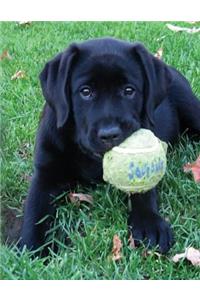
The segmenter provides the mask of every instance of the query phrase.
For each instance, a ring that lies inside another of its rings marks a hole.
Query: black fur
[[[187,80],[177,71],[152,55],[139,43],[130,43],[108,38],[104,38],[71,45],[68,49],[47,63],[40,76],[41,84],[46,103],[37,136],[35,158],[35,170],[25,207],[24,221],[22,231],[21,246],[25,245],[30,249],[36,249],[45,242],[45,233],[48,229],[48,223],[35,224],[46,215],[55,215],[55,208],[52,203],[53,196],[59,195],[66,187],[78,183],[86,184],[96,183],[102,181],[102,155],[112,147],[119,144],[127,137],[141,127],[151,129],[160,139],[173,144],[181,133],[187,128],[200,136],[200,103],[194,95]],[[169,224],[158,215],[156,188],[148,192],[132,196],[132,209],[128,222],[134,239],[140,241],[146,239],[151,246],[159,245],[160,252],[167,252],[172,244],[172,234]]]

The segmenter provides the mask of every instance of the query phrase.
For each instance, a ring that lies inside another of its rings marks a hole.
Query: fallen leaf
[[[183,168],[184,172],[192,172],[195,182],[200,183],[200,154],[196,161],[192,163],[187,163],[186,166],[185,164]]]
[[[19,21],[18,24],[19,25],[23,26],[25,25],[29,25],[33,22],[29,21]]]
[[[194,28],[189,28],[177,26],[170,24],[166,24],[167,28],[175,32],[182,32],[184,31],[188,33],[195,33],[200,32],[200,28],[192,27]]]
[[[186,258],[193,264],[191,265],[198,266],[200,267],[200,250],[198,250],[192,247],[190,247],[189,249],[188,247]]]
[[[122,243],[120,239],[116,233],[113,238],[113,242],[112,255],[112,259],[115,261],[120,260],[122,256],[120,252],[122,247]]]
[[[155,54],[154,56],[158,58],[158,59],[162,59],[163,53],[163,48],[159,48]]]
[[[132,236],[133,235],[130,235],[129,239],[128,242],[129,240],[129,245],[131,249],[135,249],[136,247],[134,239]]]
[[[18,151],[19,156],[23,159],[27,159],[30,154],[31,146],[31,144],[29,143],[23,143],[20,147],[20,149]]]
[[[4,50],[2,54],[0,56],[0,61],[6,58],[7,59],[11,60],[12,58],[8,51],[9,50]]]
[[[197,266],[199,266],[200,268],[200,250],[198,250],[192,247],[188,247],[184,253],[176,254],[173,258],[172,256],[172,261],[176,263],[180,261],[182,259],[186,259],[192,263],[192,265]]]
[[[71,202],[75,204],[80,204],[80,202],[88,202],[89,204],[93,204],[93,197],[91,195],[80,193],[69,193],[68,196]]]
[[[185,251],[184,253],[178,254],[176,254],[176,255],[172,257],[172,261],[176,263],[180,261],[181,259],[187,257],[185,255]]]
[[[13,80],[25,78],[25,72],[21,70],[17,71],[15,73],[11,78],[11,80]]]

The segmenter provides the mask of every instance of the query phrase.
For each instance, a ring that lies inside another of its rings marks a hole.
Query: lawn
[[[5,242],[7,229],[11,222],[6,211],[17,211],[16,218],[21,219],[23,203],[26,196],[30,177],[33,171],[32,166],[34,146],[34,139],[44,102],[39,84],[38,75],[46,62],[59,51],[63,50],[72,42],[97,37],[110,36],[131,41],[142,41],[148,49],[154,53],[161,47],[164,49],[163,60],[181,71],[191,83],[194,93],[200,97],[200,87],[199,83],[200,73],[200,34],[176,33],[168,30],[165,22],[34,22],[29,25],[20,26],[14,22],[1,23],[1,33],[0,54],[7,49],[13,60],[6,59],[0,60],[1,76],[1,142],[2,146],[1,189],[2,236],[1,247],[1,279],[200,279],[199,268],[195,267],[184,261],[176,264],[171,261],[172,256],[183,251],[188,245],[200,249],[200,185],[195,184],[191,175],[183,173],[182,166],[187,162],[195,160],[200,152],[200,145],[196,142],[192,142],[185,136],[181,137],[180,144],[168,151],[168,167],[166,175],[159,185],[160,203],[160,210],[162,215],[172,223],[176,242],[168,254],[160,256],[154,251],[145,256],[144,246],[133,250],[129,245],[127,234],[127,206],[124,200],[124,194],[107,185],[100,185],[93,189],[85,189],[79,185],[76,190],[92,195],[94,199],[94,206],[83,204],[79,207],[63,199],[59,200],[60,204],[55,221],[48,238],[57,243],[59,250],[57,254],[51,253],[48,258],[48,262],[40,258],[31,259],[28,250],[18,254],[14,242],[10,245]],[[117,263],[111,260],[112,241],[114,234],[118,234],[123,242],[122,257]],[[12,75],[19,70],[25,71],[25,77],[17,80],[11,80]],[[190,27],[195,25],[177,22],[172,24]],[[67,235],[71,242],[66,246]]]

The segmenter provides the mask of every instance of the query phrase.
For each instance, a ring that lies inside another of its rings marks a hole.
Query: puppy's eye
[[[125,87],[124,91],[124,95],[126,96],[130,96],[129,97],[134,95],[135,93],[135,89],[133,87],[129,86]]]
[[[92,89],[91,88],[86,86],[86,87],[81,88],[80,90],[80,94],[83,99],[89,100],[92,96]]]

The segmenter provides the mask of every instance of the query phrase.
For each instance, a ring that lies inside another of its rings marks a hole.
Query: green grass
[[[185,262],[175,264],[171,261],[171,257],[191,245],[196,248],[200,248],[200,186],[196,185],[191,176],[183,173],[182,167],[186,162],[195,160],[200,151],[200,145],[189,141],[186,137],[182,137],[180,145],[169,151],[167,174],[159,185],[161,214],[173,224],[176,243],[167,255],[159,257],[154,252],[145,258],[143,246],[133,251],[128,245],[127,230],[127,211],[123,193],[119,192],[107,185],[100,185],[94,190],[86,190],[83,186],[76,189],[92,194],[94,198],[94,206],[83,205],[77,207],[62,200],[52,230],[48,237],[58,244],[59,250],[57,254],[51,253],[48,259],[48,263],[39,258],[31,259],[29,252],[18,253],[14,246],[9,246],[2,242],[1,247],[1,279],[196,279],[200,278],[198,269]],[[16,207],[22,214],[22,203],[26,196],[28,185],[27,176],[32,175],[32,166],[34,143],[34,139],[41,111],[44,103],[39,85],[38,76],[46,61],[74,41],[80,41],[90,38],[106,36],[111,36],[131,41],[137,40],[143,42],[153,53],[162,46],[164,50],[164,61],[179,69],[189,80],[196,95],[200,97],[200,87],[199,83],[200,73],[200,34],[175,33],[168,30],[163,22],[146,23],[142,22],[52,22],[48,23],[34,22],[29,26],[19,26],[14,23],[1,23],[1,51],[8,49],[13,60],[4,60],[0,62],[1,70],[1,85],[0,89],[2,110],[1,130],[2,142],[1,199],[2,207]],[[111,260],[112,239],[115,232],[119,235],[123,243],[122,258],[118,263]],[[26,78],[19,80],[11,81],[11,76],[18,70],[25,70]],[[64,245],[68,235],[70,239],[69,247]],[[194,26],[186,23],[178,23],[184,26]]]

